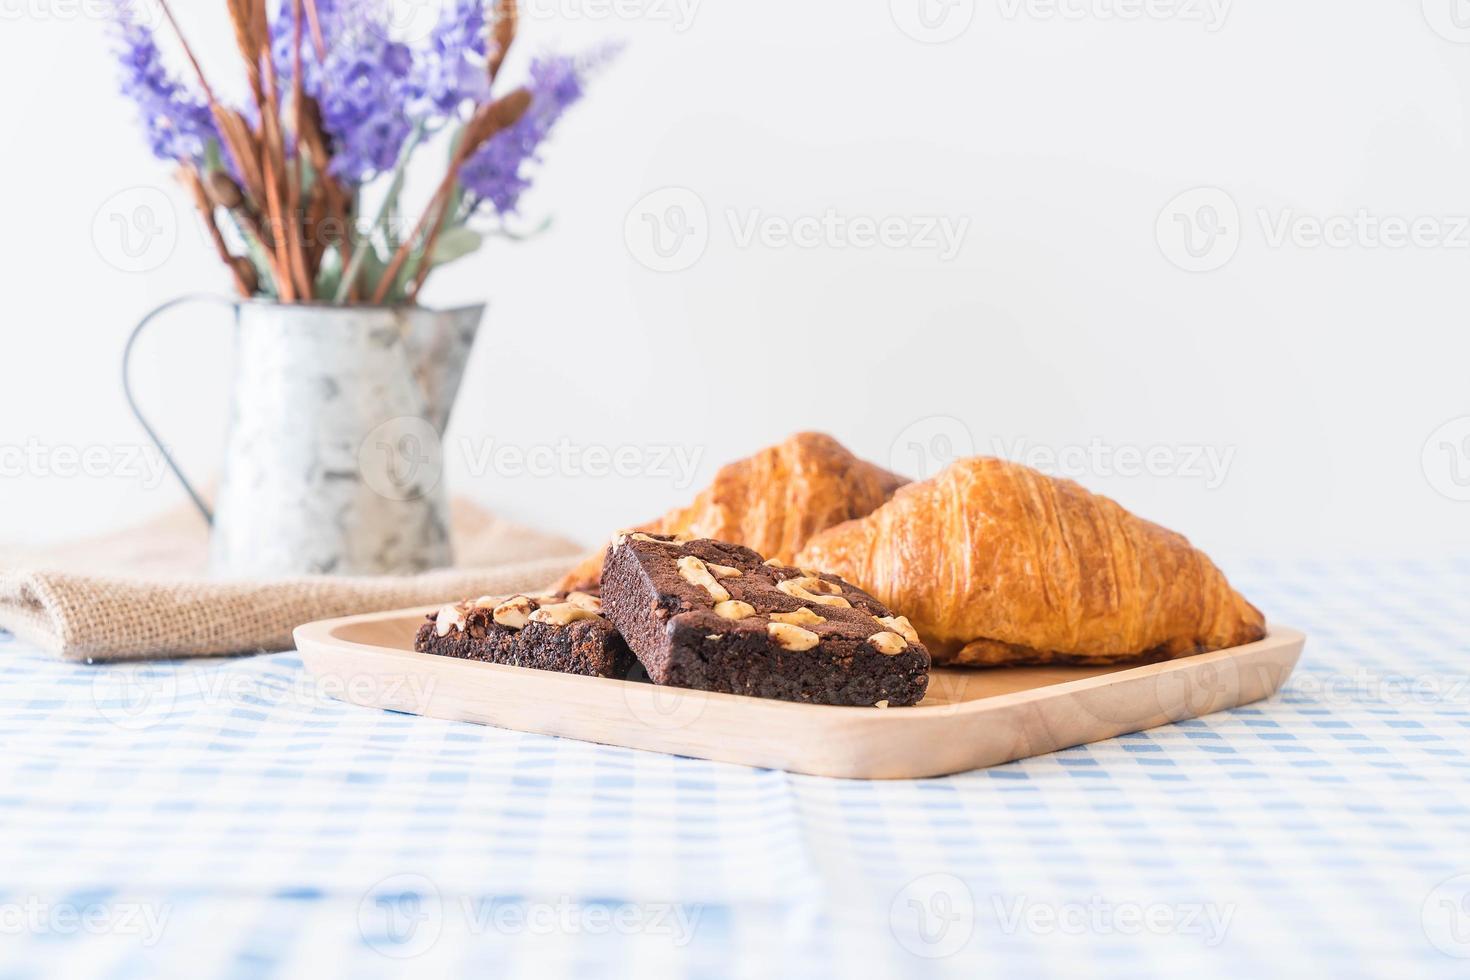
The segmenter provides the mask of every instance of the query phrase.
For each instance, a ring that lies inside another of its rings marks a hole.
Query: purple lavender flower
[[[485,0],[455,0],[442,11],[423,51],[418,52],[410,85],[411,108],[419,115],[453,116],[465,101],[481,102],[489,96],[489,81],[486,68],[487,40],[487,21],[485,15]]]
[[[197,164],[202,160],[208,141],[216,138],[212,115],[203,97],[191,87],[173,76],[165,65],[152,31],[133,16],[134,0],[112,0],[112,30],[122,71],[121,91],[137,105],[150,148],[158,158],[170,161],[188,160]]]
[[[409,76],[414,64],[410,50],[401,43],[391,40],[383,6],[362,0],[317,0],[317,11],[327,46],[325,59],[319,60],[309,35],[309,25],[303,23],[303,89],[320,104],[324,126],[333,143],[332,174],[348,184],[360,184],[393,167],[412,126],[406,108]],[[294,0],[281,0],[279,13],[272,21],[272,54],[282,86],[289,88],[294,70]]]
[[[582,67],[573,57],[552,56],[535,60],[530,67],[532,102],[527,111],[515,125],[493,137],[465,163],[461,171],[461,183],[473,197],[475,206],[487,201],[502,215],[515,212],[520,196],[530,185],[530,178],[521,171],[526,164],[539,162],[538,149],[562,114],[584,95]]]

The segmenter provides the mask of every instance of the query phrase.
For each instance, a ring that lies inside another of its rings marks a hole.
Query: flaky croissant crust
[[[1059,662],[1104,664],[1141,659],[1161,659],[1252,642],[1265,636],[1263,615],[1232,589],[1216,566],[1181,535],[1134,516],[1111,500],[1077,485],[998,458],[978,457],[958,461],[930,480],[904,487],[882,508],[819,534],[796,555],[798,564],[837,573],[910,618],[938,662],[980,665]]]
[[[831,435],[802,431],[775,445],[721,468],[710,485],[689,504],[635,529],[658,534],[690,534],[742,545],[773,559],[789,563],[798,549],[818,531],[869,513],[887,501],[906,480],[855,456]],[[599,583],[604,551],[598,550],[565,576],[557,587],[564,590],[586,588]]]

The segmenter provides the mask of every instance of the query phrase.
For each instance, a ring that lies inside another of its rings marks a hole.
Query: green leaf
[[[335,248],[329,248],[323,254],[317,277],[314,286],[314,298],[330,301],[334,298],[342,275],[341,253]]]
[[[483,241],[481,233],[464,226],[446,228],[440,235],[436,243],[430,265],[436,267],[446,264],[473,253],[480,248]]]
[[[301,158],[302,174],[303,178],[300,192],[303,199],[310,195],[317,181],[317,172],[309,159],[304,154]]]
[[[461,123],[454,131],[449,142],[447,155],[447,159],[452,160],[454,159],[463,140],[468,123]]]
[[[364,297],[372,296],[387,267],[376,249],[367,241],[360,241],[358,245],[358,251],[353,254],[355,259],[360,255],[360,271],[357,277],[359,294]]]
[[[513,230],[503,224],[485,233],[485,237],[499,237],[515,242],[525,242],[539,236],[552,228],[553,220],[552,216],[547,216],[536,226],[526,231],[519,231]]]
[[[278,296],[271,265],[263,248],[258,240],[241,225],[233,212],[225,211],[227,216],[246,247],[248,257],[256,269],[259,284],[257,290],[258,295],[274,299]]]

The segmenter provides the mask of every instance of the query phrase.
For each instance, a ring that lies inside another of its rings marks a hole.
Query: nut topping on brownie
[[[928,682],[929,656],[910,625],[867,593],[833,575],[767,561],[750,549],[709,539],[684,541],[639,532],[617,535],[604,565],[602,593],[606,614],[656,683],[814,703],[871,706],[884,702],[895,706],[915,704],[922,699]]]
[[[505,597],[485,597],[443,607],[419,629],[414,648],[423,653],[602,677],[626,677],[633,666],[632,657],[618,633],[601,614],[601,598],[583,591],[560,595],[516,595]]]

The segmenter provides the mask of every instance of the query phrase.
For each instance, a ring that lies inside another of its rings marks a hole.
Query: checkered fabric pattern
[[[58,663],[8,637],[0,645],[0,977],[380,976],[408,968],[430,975],[557,977],[997,975],[1467,977],[1470,964],[1470,562],[1445,565],[1244,565],[1233,576],[1274,618],[1309,632],[1304,662],[1283,693],[1262,704],[983,771],[912,783],[839,781],[650,754],[359,708],[318,698],[294,653],[231,661],[90,668]]]

